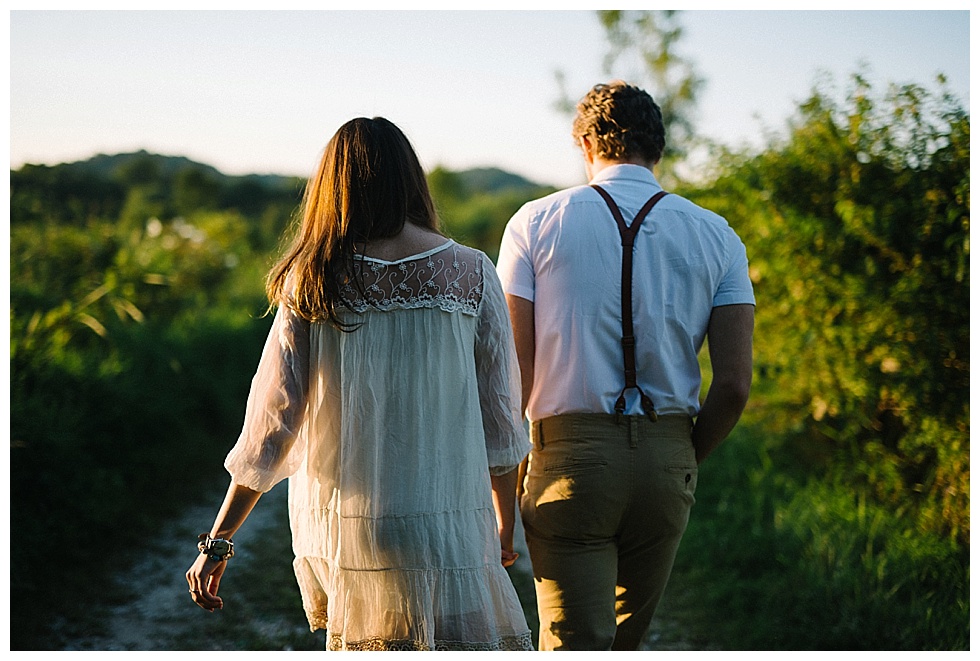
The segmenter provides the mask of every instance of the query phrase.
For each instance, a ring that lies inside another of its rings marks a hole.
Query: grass
[[[787,469],[777,443],[746,424],[702,466],[696,503],[666,594],[650,631],[649,649],[768,650],[969,650],[969,551],[919,529],[900,512],[884,508],[827,475],[811,475]],[[266,530],[256,531],[262,543],[249,545],[251,558],[242,557],[223,579],[224,611],[188,619],[169,643],[172,650],[324,650],[324,633],[308,631],[292,569],[292,553],[287,519],[283,511]],[[105,628],[106,600],[124,597],[97,594],[99,571],[94,563],[64,585],[49,620],[64,618],[72,623],[60,633],[69,636],[97,635]],[[537,630],[532,579],[526,573],[510,572],[531,628]],[[24,629],[12,629],[12,649],[59,649],[57,637],[44,638]],[[31,645],[18,645],[28,634],[34,638]]]
[[[742,427],[702,467],[695,511],[679,552],[669,591],[683,601],[698,601],[689,629],[708,648],[736,650],[969,650],[969,551],[921,530],[897,512],[860,495],[851,485],[835,483],[830,476],[795,474],[773,460],[774,446],[750,427]]]

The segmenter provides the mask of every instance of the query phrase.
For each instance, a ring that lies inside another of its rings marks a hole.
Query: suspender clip
[[[658,418],[653,401],[644,393],[641,390],[641,401],[642,407],[648,418],[651,422],[656,423]]]

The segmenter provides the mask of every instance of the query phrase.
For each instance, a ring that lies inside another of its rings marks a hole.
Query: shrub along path
[[[90,610],[90,621],[83,626],[63,624],[55,628],[63,650],[323,650],[325,642],[323,632],[310,632],[303,615],[291,565],[292,558],[286,509],[286,485],[282,483],[261,499],[249,519],[236,536],[236,555],[222,581],[220,592],[225,601],[224,609],[210,614],[194,605],[188,595],[184,573],[194,560],[196,535],[210,526],[223,494],[214,493],[205,504],[189,508],[183,515],[161,528],[158,537],[145,545],[146,554],[131,567],[122,569],[105,589],[105,602]],[[660,616],[653,622],[644,650],[693,650],[683,623],[691,618],[669,587]],[[521,556],[510,572],[535,635],[538,622],[534,610],[533,577],[523,537],[518,530],[517,549]]]

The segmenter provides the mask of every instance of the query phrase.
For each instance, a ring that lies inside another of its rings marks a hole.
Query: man
[[[595,86],[579,103],[573,128],[592,186],[577,186],[526,204],[510,219],[502,243],[498,267],[512,318],[523,385],[523,402],[534,445],[521,484],[521,511],[534,572],[540,622],[539,649],[634,650],[640,645],[665,587],[693,503],[699,464],[727,437],[744,410],[751,382],[754,299],[744,245],[724,219],[674,194],[664,195],[651,170],[664,153],[665,133],[660,109],[644,90],[619,81]],[[704,403],[699,402],[701,376],[697,355],[707,336],[713,378]]]

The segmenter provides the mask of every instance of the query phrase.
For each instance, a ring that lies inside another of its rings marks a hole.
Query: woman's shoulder
[[[477,248],[464,244],[460,243],[457,241],[450,239],[450,243],[446,246],[453,250],[456,254],[470,258],[484,260],[489,259],[485,253]]]
[[[452,240],[448,247],[453,251],[454,257],[454,262],[471,265],[473,270],[482,275],[487,272],[495,272],[495,265],[492,259],[484,252],[480,249]]]

